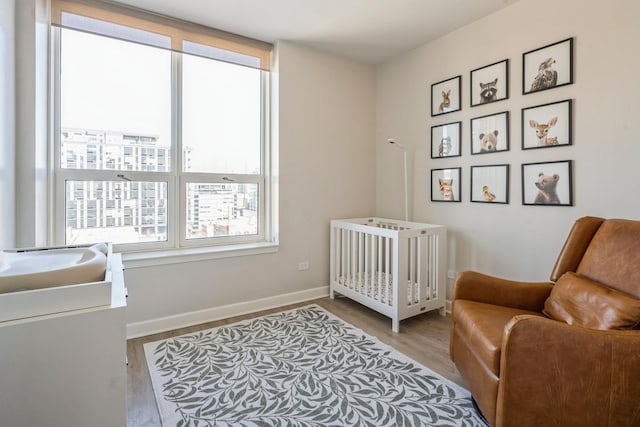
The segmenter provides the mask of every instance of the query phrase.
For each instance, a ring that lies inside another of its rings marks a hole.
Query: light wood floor
[[[317,304],[349,323],[389,345],[416,361],[458,384],[463,385],[462,380],[448,356],[449,336],[449,317],[441,317],[436,310],[400,322],[400,334],[394,334],[391,330],[391,320],[361,305],[346,298],[339,297],[334,300],[324,298],[274,309],[203,324],[195,326],[129,340],[127,344],[128,362],[127,375],[127,426],[132,427],[157,427],[161,425],[144,355],[143,344],[149,342],[219,326],[275,312],[291,309],[312,303]]]

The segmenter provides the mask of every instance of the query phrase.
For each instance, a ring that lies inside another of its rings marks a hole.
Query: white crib
[[[399,321],[427,311],[439,309],[441,315],[445,315],[446,283],[446,230],[445,226],[409,222],[378,218],[331,220],[330,251],[330,298],[334,298],[336,292],[360,303],[391,318],[393,332],[399,332]]]

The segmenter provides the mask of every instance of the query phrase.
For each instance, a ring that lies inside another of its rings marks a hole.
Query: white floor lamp
[[[408,199],[407,176],[407,153],[405,147],[402,145],[397,143],[395,139],[391,138],[387,142],[399,149],[403,151],[403,164],[404,186],[404,211],[405,221],[408,222]]]

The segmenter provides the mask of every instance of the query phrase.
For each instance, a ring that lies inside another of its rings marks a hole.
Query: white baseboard
[[[445,310],[447,314],[451,314],[451,312],[452,302],[450,300],[446,300],[445,309]]]
[[[327,297],[329,293],[329,286],[316,287],[317,288],[249,301],[222,306],[170,316],[140,322],[136,322],[127,324],[127,339],[135,338],[190,326],[235,316],[246,314],[319,298]]]

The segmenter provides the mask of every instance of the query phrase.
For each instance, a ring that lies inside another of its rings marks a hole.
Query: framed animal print
[[[431,117],[436,116],[461,110],[461,75],[454,77],[431,85]]]
[[[572,99],[525,108],[522,109],[522,133],[521,137],[523,150],[529,149],[546,148],[564,146],[572,144]]]
[[[486,154],[509,150],[509,111],[483,116],[471,119],[471,137],[470,146],[472,155],[479,154]]]
[[[572,167],[572,160],[522,164],[522,201],[523,205],[568,206],[573,206]]]
[[[523,71],[522,88],[523,94],[528,94],[539,91],[551,89],[573,83],[573,38],[569,38],[564,40],[536,49],[523,53]]]
[[[509,204],[509,164],[503,164],[501,165],[471,166],[471,191],[470,202],[488,203]]]
[[[470,71],[470,81],[471,107],[482,105],[507,99],[509,98],[508,88],[509,60],[507,59]]]
[[[461,146],[460,142],[461,138],[461,122],[455,122],[451,123],[431,127],[431,159],[440,158],[461,156]]]
[[[436,202],[461,202],[461,184],[461,167],[456,168],[438,169],[431,169],[431,201]]]

